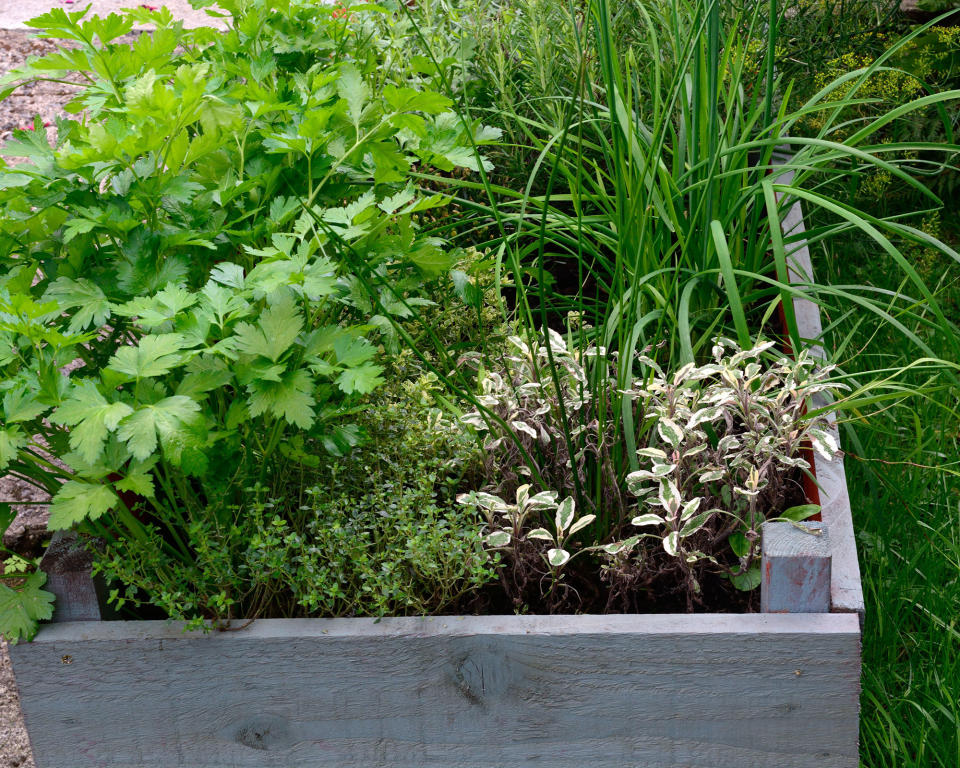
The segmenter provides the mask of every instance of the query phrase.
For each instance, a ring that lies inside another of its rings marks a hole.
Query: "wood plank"
[[[864,604],[852,513],[846,479],[842,454],[829,462],[818,456],[814,457],[816,476],[820,491],[822,520],[830,532],[834,556],[832,565],[831,586],[832,611],[857,613],[863,619]],[[791,239],[787,244],[791,283],[814,284],[812,261],[806,239],[801,204],[796,200],[790,207],[782,224],[785,237]],[[821,343],[823,332],[819,308],[815,302],[797,296],[794,300],[794,308],[801,337],[810,342],[811,353],[823,361],[827,359]],[[829,430],[840,445],[839,433],[834,414],[829,414]],[[776,182],[789,185],[793,179],[793,172],[779,173]],[[814,400],[815,405],[825,405],[824,399],[818,395]]]
[[[832,555],[828,532],[821,522],[794,524],[786,522],[768,522],[763,525],[761,547],[762,553],[761,610],[765,613],[821,613],[831,611],[831,565]]]
[[[101,597],[92,572],[93,556],[78,545],[76,532],[59,531],[54,534],[39,566],[48,575],[44,588],[55,595],[53,622],[93,621],[101,619]]]
[[[856,767],[857,761],[859,670],[859,626],[855,616],[842,614],[725,616],[715,614],[671,616],[472,617],[424,619],[263,620],[240,632],[183,635],[179,626],[155,622],[95,622],[46,626],[33,642],[10,649],[39,768],[301,768],[489,768],[539,766],[558,768],[637,768]]]

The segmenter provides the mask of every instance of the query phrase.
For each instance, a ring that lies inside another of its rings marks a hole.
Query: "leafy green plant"
[[[548,329],[543,337],[528,341],[517,335],[508,336],[506,352],[496,361],[489,360],[479,379],[478,409],[465,414],[464,421],[484,435],[485,475],[496,480],[495,492],[511,494],[519,484],[532,481],[559,494],[574,494],[587,481],[586,464],[589,456],[602,463],[613,439],[611,433],[601,431],[610,421],[597,411],[604,406],[605,398],[594,399],[585,365],[587,357],[598,353],[589,349],[582,357],[559,333]],[[577,437],[582,439],[582,448],[572,454],[566,438],[565,421],[576,423]],[[620,493],[615,486],[605,488],[604,493],[615,499]]]
[[[155,547],[173,562],[193,563],[203,530],[225,528],[249,487],[276,486],[284,476],[350,450],[364,437],[353,418],[363,397],[382,383],[379,342],[394,332],[391,320],[424,303],[424,284],[445,274],[455,263],[438,237],[424,233],[415,218],[446,201],[412,186],[410,168],[478,170],[485,163],[473,146],[496,139],[496,131],[459,122],[448,98],[421,87],[424,75],[409,68],[383,69],[404,41],[379,34],[392,23],[384,8],[320,9],[313,2],[258,1],[220,4],[230,13],[227,31],[186,30],[165,11],[94,17],[57,8],[31,22],[43,36],[69,40],[75,45],[31,62],[4,78],[12,90],[31,81],[80,73],[84,83],[69,108],[86,116],[59,122],[56,147],[37,132],[19,131],[4,152],[28,162],[3,168],[0,178],[0,326],[3,405],[0,468],[52,494],[51,528],[79,527],[111,546],[128,539]],[[388,280],[403,300],[372,304],[362,285],[365,274]],[[143,19],[158,25],[131,43],[118,40]],[[224,606],[206,602],[196,609],[219,617]]]
[[[107,544],[98,557],[98,569],[118,586],[113,598],[120,606],[150,604],[199,628],[209,618],[223,622],[260,616],[375,616],[437,613],[475,603],[478,592],[494,577],[497,563],[485,554],[479,525],[473,513],[450,503],[462,477],[469,476],[477,460],[473,441],[434,400],[440,389],[435,379],[421,375],[401,357],[385,385],[356,417],[360,428],[378,439],[328,462],[315,453],[304,453],[301,459],[311,465],[277,485],[247,487],[225,514],[196,516],[188,531],[195,559],[187,560],[166,553],[156,530],[145,540],[129,537]],[[295,440],[286,450],[300,454],[305,446]]]
[[[817,369],[815,361],[802,351],[795,361],[783,357],[765,368],[758,358],[774,344],[770,341],[748,350],[739,350],[733,342],[721,338],[713,348],[714,362],[700,367],[687,364],[668,377],[651,359],[646,362],[656,371],[652,381],[635,390],[655,424],[658,445],[638,449],[639,456],[652,460],[652,467],[627,474],[629,492],[639,498],[641,509],[649,510],[631,520],[631,526],[652,527],[659,533],[640,535],[658,539],[665,552],[681,561],[691,595],[700,592],[699,580],[689,567],[703,560],[716,564],[716,558],[699,547],[714,548],[729,541],[740,562],[725,573],[738,588],[754,588],[759,582],[759,544],[761,523],[790,496],[791,470],[811,470],[811,463],[800,454],[806,444],[829,462],[840,450],[824,416],[805,412],[814,397],[844,389],[845,385],[830,381],[831,367]],[[789,517],[817,512],[819,508],[803,505],[783,511]],[[704,528],[713,532],[705,539]]]
[[[42,589],[47,575],[39,571],[26,576],[22,585],[15,589],[5,584],[0,584],[0,618],[2,618],[3,633],[8,642],[15,644],[20,640],[29,640],[34,637],[39,621],[51,619],[53,612],[53,595]]]

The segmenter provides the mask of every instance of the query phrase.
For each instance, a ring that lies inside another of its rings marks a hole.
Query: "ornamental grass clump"
[[[563,49],[574,65],[510,109],[463,98],[462,119],[480,114],[515,138],[511,161],[477,180],[445,179],[473,225],[457,224],[497,257],[496,271],[505,314],[515,327],[514,350],[537,350],[526,362],[487,357],[482,368],[501,377],[480,381],[441,357],[436,372],[475,412],[504,455],[486,490],[514,504],[515,484],[531,484],[531,497],[546,491],[572,497],[579,515],[597,515],[586,531],[603,530],[591,546],[622,520],[629,475],[650,470],[639,450],[650,446],[642,374],[657,365],[668,383],[677,372],[710,365],[717,336],[732,338],[744,352],[769,339],[797,354],[820,341],[802,337],[794,310],[797,299],[809,300],[829,319],[834,341],[824,365],[835,397],[811,414],[846,411],[862,419],[886,417],[957,381],[960,330],[936,290],[913,263],[916,248],[930,249],[955,268],[960,257],[946,242],[917,226],[944,202],[923,183],[932,173],[949,172],[956,152],[949,112],[960,100],[960,90],[920,90],[902,104],[877,103],[869,84],[930,27],[919,27],[860,68],[841,74],[795,104],[794,86],[777,64],[782,9],[775,3],[734,8],[708,0],[629,5],[629,12],[604,0],[594,0],[571,11],[564,25],[576,43]],[[856,237],[902,277],[900,291],[879,291],[870,285],[819,285],[799,259],[801,248],[819,249]],[[910,364],[851,375],[845,363],[863,315],[888,328],[916,353]],[[880,173],[920,201],[912,224],[906,214],[876,215],[852,202],[846,191]],[[938,140],[887,141],[891,129],[907,124],[917,114],[936,123]],[[659,540],[691,556],[700,549],[680,536],[690,518],[663,529]],[[729,477],[725,514],[743,512],[747,477]],[[537,571],[518,599],[521,604],[542,599]],[[492,67],[500,54],[494,44],[478,48],[477,59]],[[752,480],[760,504],[774,463]],[[625,14],[637,12],[641,25],[627,36],[619,31]],[[702,579],[682,571],[682,591],[695,596]],[[544,328],[565,334],[565,352],[543,340]],[[729,575],[747,585],[755,576],[743,563]],[[551,415],[538,412],[543,393],[554,396]],[[597,594],[581,584],[575,588],[588,604]],[[933,336],[952,354],[934,354]],[[810,228],[795,225],[800,206]],[[550,601],[570,598],[555,587]],[[529,386],[515,376],[526,367]],[[733,539],[746,558],[752,549]],[[540,444],[543,433],[558,444]],[[523,65],[538,67],[533,55]]]

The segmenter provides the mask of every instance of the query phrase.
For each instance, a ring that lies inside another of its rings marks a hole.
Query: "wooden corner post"
[[[762,532],[762,557],[761,610],[765,613],[825,613],[831,610],[831,548],[827,529],[819,522],[794,523],[788,522],[769,522],[764,524]]]
[[[93,556],[81,546],[75,533],[58,531],[54,535],[42,559],[40,567],[47,575],[45,589],[56,595],[53,622],[92,621],[101,621],[104,601],[102,580],[92,576]]]

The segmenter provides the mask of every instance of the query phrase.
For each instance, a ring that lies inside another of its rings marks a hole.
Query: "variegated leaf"
[[[477,431],[489,429],[486,421],[479,412],[472,412],[465,415],[460,419],[462,423],[474,427]]]
[[[529,498],[526,507],[532,510],[552,508],[556,503],[557,493],[553,491],[542,491]]]
[[[663,460],[664,461],[668,458],[666,452],[660,449],[647,447],[636,450],[637,455],[643,457]]]
[[[729,435],[722,438],[718,441],[717,450],[720,454],[725,454],[731,451],[739,449],[742,446],[740,441],[735,435]]]
[[[678,532],[670,532],[662,541],[664,549],[670,556],[677,556],[678,540]]]
[[[674,482],[668,478],[660,481],[660,487],[658,496],[661,503],[670,516],[675,516],[680,507],[681,501],[679,490]]]
[[[527,503],[529,495],[530,484],[522,484],[517,488],[515,497],[517,506],[518,508],[523,509]]]
[[[639,495],[647,490],[646,481],[650,479],[651,473],[643,470],[629,473],[626,477],[627,488],[632,495]]]
[[[725,473],[724,470],[718,469],[714,470],[709,470],[701,474],[698,478],[698,482],[702,483],[713,482],[722,479]]]
[[[673,385],[678,386],[686,380],[695,369],[695,364],[691,362],[684,365],[675,372],[673,379]]]
[[[557,508],[555,519],[556,528],[559,535],[569,527],[573,521],[575,512],[575,502],[573,497],[566,497],[560,503]]]
[[[641,364],[646,365],[653,369],[656,373],[656,374],[662,378],[664,374],[662,369],[657,362],[648,356],[644,355],[640,355],[636,358]]]
[[[685,503],[684,504],[682,509],[680,518],[682,522],[685,521],[695,514],[702,501],[702,497],[697,497]]]
[[[516,420],[510,422],[510,425],[517,431],[526,434],[534,439],[538,439],[538,433],[536,429],[525,422]]]
[[[709,446],[705,443],[704,443],[684,452],[682,457],[687,458],[698,455],[702,453],[707,450]]]
[[[507,509],[508,505],[501,499],[493,494],[482,492],[470,492],[472,493],[460,494],[457,498],[458,503],[466,505],[469,504],[474,504],[484,509],[495,511],[502,511]]]
[[[708,510],[688,520],[679,533],[683,537],[689,536],[699,531],[712,515],[715,510]]]
[[[723,412],[721,407],[702,408],[693,413],[686,425],[686,430],[691,430],[705,422],[712,422],[721,418]]]
[[[611,555],[615,555],[623,552],[632,550],[640,540],[641,536],[632,536],[620,542],[616,542],[606,545],[601,548],[604,552]]]
[[[549,541],[553,542],[554,538],[550,532],[543,528],[537,528],[526,534],[526,539],[536,539]]]
[[[499,548],[507,546],[511,540],[511,534],[503,530],[496,531],[488,535],[485,540],[486,545],[493,548]]]
[[[652,468],[651,477],[659,479],[667,476],[675,470],[677,466],[676,464],[659,464],[655,463]]]
[[[669,418],[664,417],[659,420],[657,427],[658,433],[663,440],[668,443],[674,448],[678,447],[684,436],[681,428],[676,422]]]
[[[571,527],[567,535],[572,535],[589,525],[596,519],[596,515],[592,514],[589,514],[578,519]]]
[[[568,562],[571,556],[570,553],[563,549],[557,548],[551,548],[547,554],[547,560],[550,565],[554,567],[561,567]]]
[[[663,525],[667,523],[662,517],[653,513],[647,513],[635,517],[631,520],[631,524],[640,527],[652,525]]]
[[[829,461],[833,459],[839,451],[839,446],[835,438],[828,432],[822,429],[812,428],[807,433],[815,451]]]

